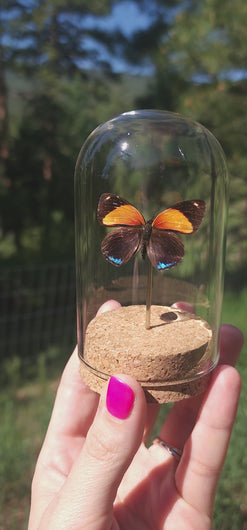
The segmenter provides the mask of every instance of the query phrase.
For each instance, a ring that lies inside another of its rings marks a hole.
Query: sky
[[[98,17],[91,15],[84,15],[83,20],[83,27],[91,29],[96,28],[108,31],[119,29],[127,38],[135,31],[147,28],[150,23],[150,17],[140,9],[136,3],[131,0],[119,0],[115,6],[113,6],[111,15],[104,17]],[[150,63],[146,68],[144,64],[137,67],[132,67],[128,64],[120,57],[110,55],[103,46],[101,46],[92,39],[87,36],[83,42],[83,47],[85,47],[90,51],[100,52],[100,59],[103,61],[109,61],[114,72],[119,73],[126,71],[133,73],[148,73],[152,70]],[[95,62],[88,59],[83,59],[80,63],[81,67],[86,69],[95,68]],[[9,22],[14,13],[12,7],[9,11],[5,9],[4,19]],[[33,45],[29,37],[21,43],[17,45],[25,47]],[[10,36],[7,34],[2,36],[4,45],[8,46]],[[34,0],[21,0],[28,5],[33,6]]]
[[[126,36],[130,36],[134,30],[141,29],[145,29],[148,25],[149,21],[147,15],[142,12],[135,3],[127,0],[117,4],[113,8],[112,15],[105,18],[105,21],[101,23],[102,28],[118,29],[118,28],[122,30]]]
[[[147,28],[150,22],[148,16],[141,11],[136,4],[131,2],[131,0],[124,0],[124,1],[114,6],[111,16],[108,16],[104,18],[100,17],[97,19],[89,15],[85,19],[85,23],[90,27],[94,27],[96,22],[98,27],[103,30],[120,29],[127,38],[135,31]],[[153,70],[151,64],[130,67],[130,64],[125,63],[123,59],[115,57],[113,58],[105,52],[102,47],[102,59],[109,60],[114,72],[119,73],[126,71],[136,74],[150,75]],[[86,46],[93,47],[93,42],[88,41]],[[90,68],[90,64],[85,62],[83,66],[86,68]]]

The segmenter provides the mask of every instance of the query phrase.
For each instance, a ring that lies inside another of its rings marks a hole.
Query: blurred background
[[[74,245],[73,172],[79,151],[88,134],[99,124],[122,112],[134,109],[155,108],[179,112],[202,123],[218,138],[226,154],[231,179],[226,264],[225,292],[222,321],[237,325],[246,335],[247,281],[247,134],[247,5],[245,0],[121,0],[2,0],[0,10],[0,364],[0,529],[26,529],[30,498],[30,483],[35,463],[49,419],[60,374],[76,342]],[[247,487],[246,482],[247,446],[246,347],[238,366],[243,378],[243,387],[238,416],[217,495],[214,519],[214,529],[247,529]],[[163,418],[167,412],[166,406],[162,408]]]

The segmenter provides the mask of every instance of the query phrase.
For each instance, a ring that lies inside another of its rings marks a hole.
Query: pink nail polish
[[[132,389],[125,383],[119,379],[115,377],[111,377],[109,381],[106,400],[106,405],[109,412],[114,416],[120,419],[126,419],[129,415],[133,407],[135,397]]]

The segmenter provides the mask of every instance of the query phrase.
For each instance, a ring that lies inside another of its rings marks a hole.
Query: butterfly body
[[[98,220],[100,224],[110,227],[117,227],[105,237],[102,242],[101,249],[102,253],[107,260],[117,267],[129,261],[140,249],[143,260],[148,254],[148,257],[154,267],[158,270],[164,270],[172,267],[178,264],[182,259],[184,255],[184,247],[182,242],[176,234],[176,232],[188,234],[195,232],[199,227],[205,212],[205,203],[201,200],[183,201],[161,212],[153,219],[146,221],[141,213],[136,208],[123,198],[114,194],[109,193],[105,193],[101,195],[98,206]]]
[[[151,236],[152,228],[152,219],[151,219],[147,221],[144,228],[143,229],[142,235],[141,250],[141,255],[144,260],[147,254],[147,246],[149,242]]]

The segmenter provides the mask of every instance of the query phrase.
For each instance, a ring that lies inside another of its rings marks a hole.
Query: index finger
[[[244,341],[244,337],[241,331],[236,327],[232,325],[226,324],[222,324],[220,328],[219,343],[219,364],[228,364],[234,367],[238,359],[243,346]]]

